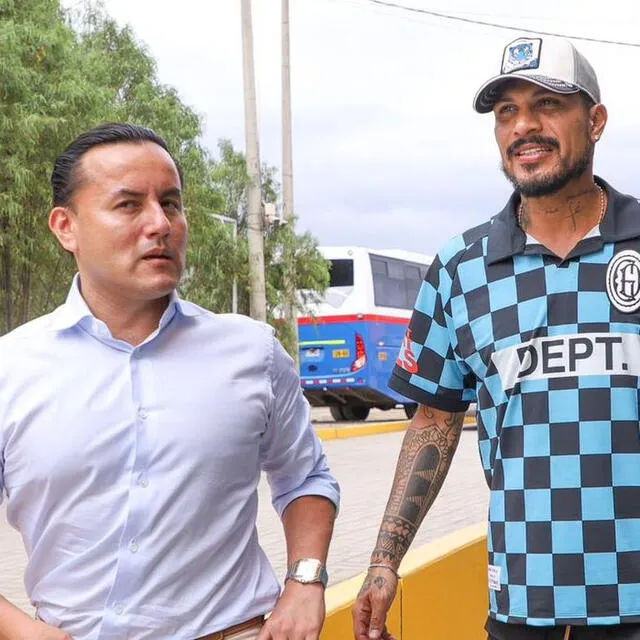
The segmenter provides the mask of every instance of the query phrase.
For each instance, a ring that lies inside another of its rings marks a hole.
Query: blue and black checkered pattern
[[[599,232],[584,239],[564,261],[540,245],[528,243],[516,223],[517,196],[513,196],[505,209],[491,221],[452,240],[436,258],[423,285],[389,386],[417,402],[452,412],[464,411],[471,402],[477,402],[479,450],[491,494],[489,516],[490,611],[492,616],[504,622],[534,625],[607,625],[640,620],[640,435],[638,403],[640,372],[640,310],[632,310],[634,299],[640,304],[640,255],[628,259],[617,271],[609,266],[623,251],[640,252],[640,206],[636,199],[620,194],[598,178],[608,195],[609,205]]]

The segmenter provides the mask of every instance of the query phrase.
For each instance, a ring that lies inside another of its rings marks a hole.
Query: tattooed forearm
[[[422,406],[416,415],[404,438],[390,496],[372,557],[372,563],[383,562],[390,563],[397,567],[410,545],[421,523],[436,497],[444,481],[460,438],[464,413],[448,413]]]

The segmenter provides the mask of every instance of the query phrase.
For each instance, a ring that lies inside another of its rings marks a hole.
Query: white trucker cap
[[[490,113],[500,93],[501,85],[507,80],[518,78],[531,82],[557,93],[568,94],[584,91],[595,103],[600,103],[600,91],[595,71],[583,55],[579,53],[572,43],[565,39],[554,37],[534,37],[530,38],[519,38],[505,46],[500,73],[484,83],[475,96],[473,106],[478,113]]]

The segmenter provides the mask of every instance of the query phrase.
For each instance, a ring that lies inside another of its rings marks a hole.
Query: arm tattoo
[[[381,576],[377,576],[373,578],[368,574],[357,596],[361,596],[374,586],[376,590],[380,590],[384,589],[387,584],[387,580]]]
[[[461,434],[464,413],[448,413],[421,406],[404,438],[390,496],[372,557],[372,563],[391,562],[396,568],[408,549],[423,519],[436,498],[447,474]]]
[[[359,592],[358,596],[360,596],[367,592],[370,588],[372,584],[372,579],[370,575],[367,575]]]

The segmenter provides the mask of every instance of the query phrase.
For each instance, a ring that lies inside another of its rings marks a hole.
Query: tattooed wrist
[[[390,564],[380,563],[373,563],[369,565],[368,569],[374,569],[379,568],[387,570],[391,572],[395,575],[396,579],[399,579],[400,577],[397,571]]]
[[[392,564],[395,569],[399,566],[400,562],[408,549],[417,531],[417,527],[412,523],[401,517],[388,514],[384,516],[375,548],[371,557],[371,564],[382,564],[386,562]]]

